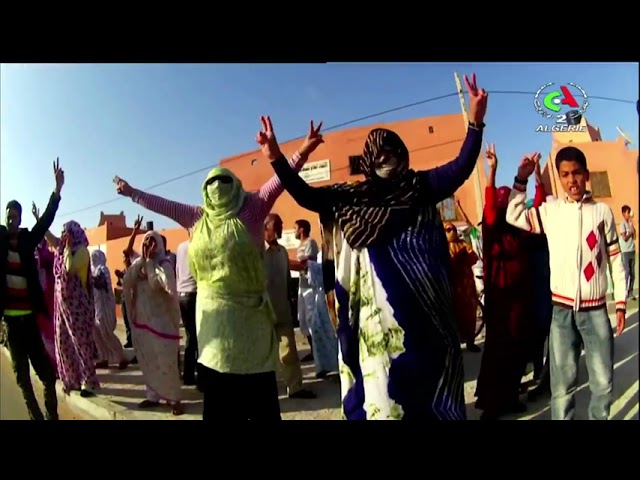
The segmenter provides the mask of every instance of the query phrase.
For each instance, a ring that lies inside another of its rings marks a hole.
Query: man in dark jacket
[[[6,227],[0,224],[0,313],[5,324],[7,345],[11,354],[13,370],[16,376],[17,383],[21,390],[31,419],[36,421],[45,419],[36,399],[31,381],[29,360],[44,387],[46,418],[52,420],[58,420],[56,389],[55,391],[56,376],[45,349],[36,321],[36,315],[41,312],[51,316],[47,309],[40,281],[35,256],[35,248],[42,240],[54,221],[60,200],[60,192],[64,183],[64,175],[57,160],[54,164],[54,170],[56,186],[45,211],[31,231],[25,228],[20,228],[22,212],[22,208],[19,202],[13,200],[8,203],[6,209]]]

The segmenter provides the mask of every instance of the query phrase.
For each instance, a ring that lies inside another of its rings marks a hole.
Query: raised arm
[[[279,178],[283,187],[300,206],[308,210],[319,213],[331,208],[335,201],[334,192],[328,189],[311,187],[292,169],[284,155],[271,162],[272,167]]]
[[[48,228],[43,235],[50,247],[57,248],[61,240],[53,234],[51,232]],[[32,203],[32,213],[36,221],[36,226],[41,223],[41,218],[39,209],[33,201]],[[36,245],[39,246],[42,239],[41,237],[40,240]],[[37,239],[34,235],[33,240]],[[50,198],[49,204],[51,204],[51,200]],[[35,226],[33,231],[35,230]],[[46,210],[45,213],[46,216]]]
[[[498,165],[498,159],[495,148],[495,144],[490,144],[487,148],[485,155],[488,168],[487,183],[485,190],[485,203],[483,209],[483,222],[488,226],[494,225],[497,219],[497,191],[495,182]]]
[[[59,205],[61,199],[60,194],[65,181],[64,172],[60,167],[59,161],[58,157],[53,164],[53,168],[55,181],[55,188],[50,198],[45,211],[42,216],[38,216],[36,224],[32,229],[30,237],[34,248],[40,243],[47,233],[51,226],[55,218]],[[38,212],[34,202],[32,211],[34,215]]]
[[[538,207],[542,205],[546,200],[546,190],[543,183],[541,168],[539,160],[535,166],[535,177],[536,183],[534,199],[533,206]]]
[[[540,184],[536,184],[535,191],[535,193],[533,205],[535,207],[539,207],[546,201],[547,193],[546,195],[546,190],[543,184],[539,183]]]
[[[140,230],[142,224],[143,218],[142,216],[138,216],[134,222],[133,229],[129,238],[128,243],[123,253],[129,258],[129,261],[132,261],[133,254],[134,252],[133,247],[137,236]]]
[[[281,151],[276,139],[270,117],[261,116],[262,130],[258,135],[256,139],[263,153],[270,161],[283,187],[294,199],[303,208],[319,213],[331,208],[335,200],[335,191],[310,187],[291,166]],[[322,124],[315,128],[312,121],[310,131],[305,140],[306,145],[300,151],[301,156],[307,156],[323,142],[322,136],[319,132]]]
[[[482,145],[482,137],[484,125],[483,121],[486,113],[488,95],[484,90],[477,87],[475,73],[470,80],[465,74],[464,79],[469,98],[469,126],[467,130],[467,134],[458,157],[446,164],[427,171],[418,172],[419,182],[419,188],[425,190],[426,197],[433,203],[438,203],[452,196],[455,192],[470,176],[476,164]]]
[[[482,130],[482,126],[476,126],[470,123],[465,139],[458,157],[448,163],[432,169],[418,172],[420,189],[424,189],[430,201],[434,203],[438,203],[452,196],[464,183],[471,176],[481,150],[483,134]]]
[[[613,294],[616,310],[626,310],[626,279],[618,237],[613,212],[610,207],[602,204],[602,207],[606,209],[604,221],[605,239],[611,276],[613,284]]]
[[[274,175],[260,188],[258,192],[249,197],[249,205],[257,211],[261,217],[268,215],[279,196],[283,193],[284,188],[278,175]],[[297,174],[302,168],[308,159],[308,155],[303,156],[296,151],[288,163],[291,169]]]
[[[526,208],[526,189],[528,177],[532,174],[535,167],[535,162],[539,160],[541,154],[537,153],[530,158],[524,157],[519,168],[509,199],[506,216],[507,222],[516,227],[529,232],[541,234],[545,234],[545,222],[548,214],[549,204],[545,203],[538,207]]]
[[[131,187],[126,181],[117,176],[113,179],[117,187],[117,192],[121,195],[131,197],[132,201],[153,212],[171,219],[187,229],[192,227],[198,221],[202,214],[202,210],[200,206],[189,205],[165,199],[159,196],[153,195]]]

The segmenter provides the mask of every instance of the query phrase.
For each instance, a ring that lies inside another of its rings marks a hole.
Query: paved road
[[[14,374],[11,368],[11,362],[3,352],[0,352],[0,420],[29,420],[28,414],[21,392],[16,383]],[[59,406],[59,414],[61,419],[66,420],[82,420],[82,418],[75,413],[69,410],[64,403]],[[42,409],[43,407],[42,386],[37,378],[32,378],[38,399]]]

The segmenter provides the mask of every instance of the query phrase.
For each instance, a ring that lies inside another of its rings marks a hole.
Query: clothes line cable
[[[322,129],[323,133],[391,113],[451,97],[457,96],[458,92],[454,92],[448,94],[437,96],[396,107],[383,111],[357,118]],[[191,176],[200,173],[207,171],[216,165],[209,165],[166,180],[143,189],[143,191],[148,191]],[[97,203],[74,211],[62,213],[56,217],[66,217],[87,211],[122,200],[124,198],[119,196],[115,198]],[[522,95],[535,96],[536,92],[518,91],[487,91],[491,95]],[[590,99],[622,103],[635,104],[638,100],[628,100],[609,97],[591,96],[587,97]],[[306,135],[302,135],[282,142],[284,144],[292,141],[304,139]]]

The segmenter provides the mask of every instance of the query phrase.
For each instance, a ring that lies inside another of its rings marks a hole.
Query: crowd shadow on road
[[[611,411],[611,420],[629,420],[633,418],[638,419],[638,351],[639,345],[638,326],[638,311],[628,317],[625,330],[620,337],[615,337],[614,367],[613,405]],[[576,395],[576,420],[588,420],[588,408],[590,397],[590,392],[588,384],[588,374],[586,364],[586,358],[583,351],[579,363],[579,374],[578,389]],[[522,401],[527,403],[528,409],[525,413],[503,417],[504,420],[550,420],[550,396],[542,398],[535,402],[526,402],[527,398],[523,394]]]

